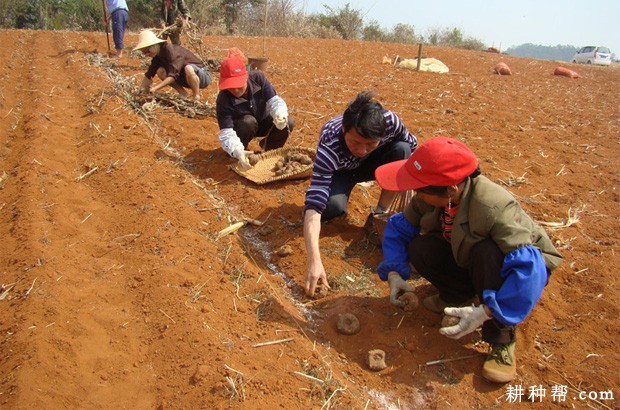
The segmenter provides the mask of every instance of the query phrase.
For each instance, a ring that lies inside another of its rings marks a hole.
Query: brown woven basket
[[[284,147],[268,151],[258,154],[258,162],[251,168],[247,170],[241,170],[238,163],[232,166],[233,171],[245,178],[259,185],[261,185],[276,181],[307,178],[312,175],[312,170],[313,164],[309,164],[304,166],[294,173],[275,175],[273,169],[279,160],[285,158],[287,154],[294,153],[300,153],[309,155],[313,162],[316,154],[314,149],[302,147]]]

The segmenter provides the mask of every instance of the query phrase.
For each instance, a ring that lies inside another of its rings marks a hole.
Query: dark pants
[[[419,235],[408,246],[409,259],[419,274],[433,284],[439,291],[440,297],[450,305],[459,305],[476,296],[482,301],[482,290],[499,290],[503,282],[500,274],[504,259],[504,255],[495,242],[490,239],[482,240],[472,247],[470,258],[470,265],[469,269],[462,268],[457,265],[452,253],[451,246],[445,239],[434,235]],[[515,340],[515,326],[505,326],[494,318],[485,322],[482,327],[482,340],[489,343],[497,343],[506,344]]]
[[[246,149],[252,138],[264,136],[266,137],[260,142],[260,146],[266,151],[282,147],[286,142],[290,134],[293,130],[295,126],[295,122],[290,116],[288,119],[288,126],[281,130],[275,127],[272,116],[267,116],[264,120],[259,123],[255,117],[251,115],[245,115],[233,122],[233,128],[237,134]]]
[[[348,201],[351,193],[354,187],[357,183],[375,180],[375,170],[380,166],[392,162],[408,158],[411,154],[411,148],[408,143],[401,141],[394,141],[378,148],[371,152],[358,168],[351,170],[343,170],[334,173],[330,187],[330,194],[326,209],[322,212],[321,221],[327,221],[346,213]]]
[[[118,9],[113,11],[111,15],[113,38],[116,50],[122,50],[124,47],[123,39],[124,41],[124,32],[125,32],[128,20],[128,11],[124,9]]]
[[[180,35],[182,28],[179,27],[178,29],[174,29],[169,33],[162,36],[161,38],[165,40],[165,39],[170,38],[171,43],[177,45],[181,45]],[[172,18],[172,16],[168,15],[168,20],[164,23],[166,23],[166,26],[171,26],[176,24],[176,18]]]

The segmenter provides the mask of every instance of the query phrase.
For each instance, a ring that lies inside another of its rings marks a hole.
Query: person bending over
[[[201,59],[184,47],[168,43],[164,40],[157,37],[153,31],[143,30],[139,36],[139,41],[134,50],[141,50],[143,54],[153,58],[145,74],[140,87],[143,92],[156,92],[168,86],[174,89],[183,96],[189,96],[185,88],[190,88],[193,99],[200,100],[200,90],[206,88],[211,82],[211,75]],[[152,79],[156,74],[161,81],[154,86]]]
[[[294,120],[288,116],[288,105],[276,92],[274,88],[262,71],[258,70],[247,71],[243,60],[237,56],[229,56],[221,64],[219,86],[220,91],[216,100],[216,112],[218,124],[220,129],[219,138],[222,148],[230,155],[238,160],[240,168],[244,170],[251,168],[247,156],[253,152],[247,150],[248,144],[256,137],[264,137],[259,144],[266,151],[284,146],[295,125]]]
[[[321,223],[342,215],[346,213],[348,200],[356,183],[374,180],[374,173],[377,167],[390,162],[408,158],[417,145],[417,138],[409,132],[397,115],[386,109],[376,100],[373,92],[366,90],[359,93],[342,114],[329,120],[321,129],[312,177],[305,199],[303,230],[307,257],[307,270],[304,288],[307,296],[313,296],[318,285],[322,284],[329,289],[327,277],[320,255],[319,242]],[[375,213],[386,212],[395,196],[394,192],[382,190]]]

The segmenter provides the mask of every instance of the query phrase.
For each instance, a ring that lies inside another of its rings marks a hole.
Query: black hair
[[[385,135],[386,124],[384,116],[384,108],[379,102],[373,99],[377,93],[369,90],[365,90],[358,93],[354,101],[350,102],[343,115],[343,130],[345,134],[353,127],[363,138],[374,140],[380,139]]]
[[[414,191],[420,192],[431,195],[434,195],[442,197],[448,197],[448,186],[428,186],[421,188]],[[478,165],[474,171],[466,178],[462,182],[468,178],[475,178],[481,174],[480,166]]]

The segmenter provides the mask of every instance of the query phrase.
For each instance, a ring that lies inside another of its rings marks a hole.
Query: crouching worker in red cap
[[[211,76],[203,62],[190,51],[179,45],[170,44],[156,36],[154,32],[149,30],[142,30],[139,35],[139,41],[134,50],[141,50],[143,54],[153,58],[145,74],[140,87],[143,91],[156,92],[168,86],[172,87],[180,94],[184,96],[189,95],[184,88],[191,88],[193,99],[200,100],[200,89],[206,88],[211,82]],[[162,80],[153,86],[152,78],[156,75]]]
[[[219,138],[222,148],[230,155],[238,160],[240,168],[244,170],[251,167],[246,156],[252,152],[247,150],[249,142],[256,137],[266,137],[258,143],[265,151],[283,147],[295,125],[294,120],[289,117],[287,104],[277,93],[262,71],[254,70],[248,73],[242,59],[237,56],[232,56],[225,59],[221,64],[219,86],[220,91],[216,100],[216,112],[218,123],[220,129]]]
[[[516,376],[515,345],[515,327],[527,317],[538,301],[547,282],[551,271],[561,263],[562,258],[543,229],[528,216],[509,192],[480,174],[479,163],[474,153],[458,140],[437,136],[421,144],[409,159],[384,165],[376,170],[376,180],[383,189],[394,191],[415,190],[416,195],[404,211],[390,217],[384,232],[383,252],[384,260],[379,264],[378,273],[382,280],[387,280],[390,287],[390,302],[396,306],[403,306],[398,296],[415,290],[406,280],[410,277],[412,267],[435,286],[439,293],[424,300],[423,305],[431,311],[461,318],[457,325],[440,328],[440,334],[456,340],[482,327],[482,340],[490,344],[491,351],[483,365],[482,374],[489,381],[503,383],[511,381]],[[477,296],[481,304],[461,307],[470,303]]]

